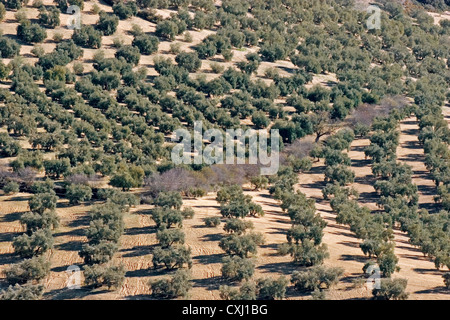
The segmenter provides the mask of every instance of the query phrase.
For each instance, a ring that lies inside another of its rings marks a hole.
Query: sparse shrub
[[[180,53],[181,51],[181,43],[177,42],[175,43],[171,43],[170,46],[170,50],[169,50],[171,54],[175,54],[176,55]]]
[[[73,65],[73,71],[76,75],[80,75],[83,74],[84,68],[83,64],[80,62],[75,62]]]
[[[223,264],[221,270],[222,276],[227,279],[233,281],[237,281],[248,280],[253,276],[255,266],[252,260],[246,258],[242,258],[237,256],[231,257],[225,257],[223,260]]]
[[[157,37],[145,34],[141,34],[143,35],[136,35],[134,39],[133,40],[132,45],[138,48],[141,54],[150,55],[158,51],[159,41]]]
[[[205,226],[210,227],[217,227],[220,223],[221,222],[219,217],[207,217],[203,219]]]
[[[21,22],[17,28],[17,37],[23,41],[27,43],[38,43],[42,42],[46,39],[47,35],[47,34],[46,30],[39,25],[40,24],[32,23],[28,20],[25,20]]]
[[[150,281],[149,285],[151,289],[151,295],[156,298],[165,299],[173,299],[178,297],[182,297],[187,298],[188,293],[192,286],[190,282],[191,278],[189,271],[185,270],[177,270],[175,274],[172,278],[168,279],[162,279],[154,281]]]
[[[447,272],[443,274],[444,283],[447,289],[450,289],[450,272]]]
[[[257,299],[260,300],[270,300],[283,299],[285,296],[287,286],[289,282],[287,278],[282,276],[277,279],[268,278],[258,279],[257,282],[257,288],[258,292]]]
[[[91,9],[91,13],[96,15],[100,13],[101,9],[98,5],[99,4],[94,4]]]
[[[59,226],[59,218],[55,211],[50,210],[42,213],[42,214],[35,212],[27,212],[23,214],[20,219],[20,223],[26,227],[26,231],[30,236],[34,232],[40,229],[53,229]]]
[[[210,67],[213,73],[219,74],[223,73],[224,69],[225,69],[224,66],[219,63],[215,62],[211,62],[210,65]]]
[[[103,35],[108,36],[114,34],[117,29],[119,22],[119,18],[115,15],[111,15],[103,11],[101,13],[100,11],[99,19],[96,25],[96,28],[101,31],[102,31]]]
[[[117,244],[106,240],[102,240],[97,244],[83,244],[82,248],[79,252],[79,256],[84,259],[84,262],[89,265],[106,263],[112,259],[113,255],[117,252],[118,248]]]
[[[40,229],[29,235],[26,234],[15,237],[12,244],[14,248],[16,254],[22,257],[26,258],[30,258],[34,256],[39,255],[45,252],[53,247],[54,240],[51,231],[48,229]]]
[[[53,41],[57,43],[61,42],[63,40],[64,36],[63,34],[59,32],[55,32],[53,35]]]
[[[188,43],[191,43],[193,40],[192,36],[190,32],[186,32],[185,31],[183,40]]]
[[[75,43],[76,44],[80,46],[88,48],[97,49],[101,47],[102,37],[102,33],[94,28],[93,26],[89,25],[84,25],[79,29],[75,29],[74,34],[73,32],[72,38]]]
[[[117,289],[121,287],[124,281],[125,277],[125,269],[123,265],[117,266],[113,266],[107,267],[99,265],[93,265],[91,266],[86,266],[84,269],[84,273],[85,281],[86,285],[92,285],[96,287],[107,286],[109,290],[113,289]]]
[[[311,291],[327,289],[336,284],[343,273],[343,268],[329,268],[322,266],[316,266],[311,268],[306,271],[296,271],[292,274],[291,281],[295,285],[296,290],[303,291]]]
[[[49,274],[50,270],[50,262],[45,259],[41,256],[37,257],[34,257],[30,259],[27,259],[18,264],[12,266],[4,272],[7,280],[9,284],[24,284],[30,281],[38,281],[43,279]]]
[[[155,269],[163,265],[170,270],[176,268],[182,268],[186,264],[190,268],[192,267],[191,252],[189,248],[182,246],[174,246],[166,248],[158,248],[154,250],[153,255],[152,261]]]
[[[179,229],[162,229],[164,230],[159,230],[156,235],[157,239],[158,240],[160,245],[164,248],[166,248],[174,244],[184,244],[185,239],[185,235],[183,231]]]
[[[18,192],[19,192],[19,185],[17,182],[11,181],[10,181],[3,186],[3,190],[7,196],[8,195],[14,194]]]
[[[38,300],[42,297],[44,290],[44,286],[40,284],[38,285],[27,284],[23,285],[16,284],[14,287],[10,285],[7,289],[0,292],[0,300]]]
[[[66,191],[66,196],[69,200],[69,203],[73,205],[79,204],[81,202],[85,201],[89,201],[92,197],[92,190],[89,186],[80,184],[71,184],[67,186]]]
[[[392,279],[388,278],[386,279],[381,279],[381,284],[379,289],[374,288],[372,292],[374,299],[379,300],[406,300],[409,294],[405,292],[407,285],[407,279],[402,279],[400,278],[396,279]]]
[[[35,45],[31,51],[32,54],[39,58],[45,54],[45,50],[39,45]]]

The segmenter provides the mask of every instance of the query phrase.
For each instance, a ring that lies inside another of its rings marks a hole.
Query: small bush
[[[3,190],[7,196],[8,195],[14,194],[18,192],[19,192],[19,184],[15,182],[11,181],[11,182],[6,183],[3,188]]]
[[[405,292],[407,285],[407,279],[391,279],[381,279],[381,284],[379,289],[375,288],[372,291],[375,300],[405,300],[408,298],[409,294]]]
[[[224,69],[225,69],[224,66],[219,63],[215,62],[211,62],[210,65],[211,69],[213,73],[219,74],[223,73]]]
[[[208,218],[204,218],[203,220],[205,224],[205,226],[210,227],[217,227],[220,223],[221,222],[219,217],[206,217]]]
[[[38,281],[43,279],[49,274],[50,270],[50,262],[45,259],[41,256],[42,257],[34,257],[30,259],[25,260],[22,262],[11,267],[4,272],[7,280],[9,284],[23,284],[29,281]]]
[[[7,289],[0,292],[0,300],[38,300],[42,297],[44,290],[44,286],[39,284],[40,285],[35,285],[29,284],[21,285],[17,284],[14,286],[10,285]]]
[[[125,270],[123,265],[117,266],[106,267],[99,265],[94,265],[92,266],[86,266],[84,269],[84,273],[85,281],[86,285],[91,285],[96,287],[107,286],[109,290],[113,289],[117,289],[121,287],[125,278]]]
[[[296,289],[300,291],[311,291],[325,289],[329,289],[331,286],[336,284],[343,273],[343,268],[329,268],[322,266],[315,266],[306,271],[296,271],[292,274],[291,281]]]
[[[173,299],[178,297],[182,297],[187,298],[188,293],[192,286],[190,282],[191,278],[190,273],[185,270],[178,270],[173,277],[169,279],[162,279],[154,281],[150,281],[149,285],[151,289],[151,295],[156,298],[165,299]]]
[[[222,276],[227,279],[232,281],[236,281],[249,280],[253,275],[255,266],[252,260],[235,256],[231,257],[225,257],[223,260],[223,264],[221,270]]]

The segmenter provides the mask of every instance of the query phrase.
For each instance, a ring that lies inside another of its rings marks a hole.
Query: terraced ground
[[[115,257],[115,262],[122,262],[127,270],[125,283],[118,292],[79,290],[69,290],[65,288],[69,277],[66,271],[68,266],[75,264],[82,264],[82,259],[77,255],[81,245],[86,239],[82,230],[87,224],[86,213],[89,206],[68,206],[67,200],[60,200],[57,211],[61,219],[61,225],[55,233],[55,248],[46,254],[52,265],[52,272],[45,282],[47,298],[80,298],[89,299],[122,298],[133,299],[148,298],[148,280],[164,275],[152,269],[151,252],[156,243],[154,223],[146,212],[151,206],[141,204],[125,215],[126,230],[121,239],[121,251]],[[340,283],[327,294],[330,299],[349,299],[371,297],[371,292],[364,286],[355,287],[353,281],[362,275],[362,268],[366,260],[359,246],[359,240],[352,234],[347,226],[337,224],[329,203],[322,198],[324,163],[315,162],[310,172],[299,175],[298,189],[315,200],[317,209],[328,224],[324,231],[323,242],[328,245],[330,258],[326,260],[325,265],[342,267],[345,271],[344,277]],[[223,252],[217,244],[223,234],[222,225],[216,228],[205,227],[202,218],[210,216],[220,216],[218,205],[213,192],[204,197],[196,199],[184,199],[184,205],[194,208],[196,214],[192,220],[186,220],[183,228],[186,234],[186,244],[191,248],[194,265],[192,269],[193,279],[192,299],[219,299],[218,287],[222,284],[220,269]],[[267,277],[279,275],[289,276],[296,267],[290,263],[289,257],[276,256],[276,245],[286,241],[285,234],[290,225],[289,219],[281,210],[278,202],[271,197],[267,190],[253,192],[248,185],[245,192],[253,197],[253,201],[261,205],[266,213],[264,217],[254,218],[247,218],[255,224],[255,231],[265,233],[266,244],[259,248],[256,260],[256,277]],[[408,242],[407,236],[399,230],[395,230],[396,254],[399,259],[400,272],[393,276],[408,279],[408,290],[411,299],[450,299],[448,291],[444,290],[441,276],[444,271],[437,271],[432,262]],[[421,207],[434,210],[433,196],[435,189],[423,163],[423,151],[417,140],[418,126],[415,118],[409,118],[401,122],[400,128],[401,132],[400,145],[398,149],[398,160],[406,163],[413,167],[413,182],[419,186],[419,202]],[[13,237],[23,231],[18,221],[21,213],[27,210],[27,200],[30,194],[20,193],[13,196],[1,196],[0,201],[2,212],[0,218],[0,271],[15,262],[11,242]],[[376,194],[372,186],[374,181],[369,164],[369,160],[365,160],[363,148],[369,144],[369,139],[357,139],[352,143],[349,154],[356,177],[353,186],[360,192],[360,204],[377,211]],[[289,288],[287,295],[288,299],[306,299]],[[446,109],[448,119],[448,105]]]

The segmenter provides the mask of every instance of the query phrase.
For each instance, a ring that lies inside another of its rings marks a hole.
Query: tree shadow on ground
[[[55,246],[56,249],[64,251],[80,251],[83,243],[84,242],[80,241],[72,240],[74,241],[70,241],[56,245]]]
[[[2,216],[0,219],[1,222],[10,222],[17,221],[20,219],[21,215],[25,213],[25,211],[20,211],[22,212],[16,212],[8,213]]]
[[[220,285],[227,284],[229,284],[229,281],[225,280],[223,277],[219,276],[214,276],[214,277],[199,279],[193,279],[192,282],[193,287],[201,287],[205,288],[210,291],[219,289]]]
[[[206,265],[206,264],[221,263],[226,254],[223,253],[215,253],[217,254],[201,255],[200,255],[192,257],[192,259],[198,262],[198,263]]]
[[[201,239],[203,241],[220,241],[223,237],[223,235],[218,233],[210,233],[212,234],[207,234],[202,236]]]
[[[82,215],[73,220],[67,225],[72,228],[75,227],[88,226],[90,222],[90,219],[88,215]]]
[[[413,293],[420,294],[444,294],[449,295],[450,293],[450,289],[448,289],[444,286],[437,286],[437,287],[430,289],[420,290]]]
[[[85,230],[85,228],[78,228],[69,231],[56,233],[53,234],[54,237],[73,236],[84,236],[86,235]]]
[[[125,235],[134,235],[151,234],[156,233],[156,228],[153,226],[148,226],[144,227],[137,227],[129,228],[125,229]]]
[[[14,253],[2,253],[4,254],[0,254],[0,265],[5,265],[14,264],[22,260],[19,256]]]
[[[130,257],[134,257],[147,255],[152,253],[154,249],[154,248],[158,246],[158,244],[154,244],[152,245],[134,246],[134,247],[127,249],[121,249],[120,252],[127,252],[121,256],[125,258]]]
[[[257,269],[262,270],[269,273],[278,273],[286,275],[289,275],[293,273],[293,271],[298,270],[299,268],[300,267],[292,262],[277,262],[275,263],[270,263],[261,265],[257,267]]]
[[[345,254],[340,256],[339,260],[344,261],[355,261],[363,263],[364,263],[370,258],[361,255],[357,255]]]
[[[87,287],[82,287],[79,289],[73,289],[65,288],[52,290],[48,292],[44,293],[44,299],[49,300],[60,300],[79,299],[88,296],[92,296],[101,294],[109,292],[109,290],[103,289],[94,291]]]

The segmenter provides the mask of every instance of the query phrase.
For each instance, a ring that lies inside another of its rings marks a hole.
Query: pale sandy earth
[[[444,13],[440,13],[428,12],[428,14],[432,16],[434,19],[434,24],[439,25],[440,21],[444,19],[449,20],[450,20],[450,11],[445,11]]]

